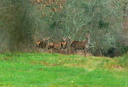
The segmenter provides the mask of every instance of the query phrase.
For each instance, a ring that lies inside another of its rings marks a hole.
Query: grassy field
[[[119,62],[119,58],[114,58],[114,59],[102,57],[84,57],[76,55],[64,55],[58,54],[38,53],[7,53],[5,54],[0,54],[0,87],[128,87],[128,68],[126,67],[120,66]]]

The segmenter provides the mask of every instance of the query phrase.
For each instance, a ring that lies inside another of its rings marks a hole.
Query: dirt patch
[[[35,64],[39,64],[44,65],[48,67],[51,67],[63,65],[65,63],[52,63],[44,61],[32,61],[29,63]]]

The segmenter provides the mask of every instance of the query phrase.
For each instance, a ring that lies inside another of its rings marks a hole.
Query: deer
[[[62,46],[62,42],[57,42],[59,43],[53,42],[48,42],[47,48],[49,51],[50,53],[50,50],[57,52],[61,50]]]
[[[48,42],[47,47],[48,51],[51,53],[53,52],[54,44],[54,42]]]
[[[67,43],[66,38],[63,38],[62,42],[61,43],[61,48],[63,49],[67,48]]]
[[[41,48],[41,43],[42,45],[43,41],[37,41],[36,43],[36,47]]]
[[[60,51],[62,47],[61,44],[61,42],[56,43],[54,42],[53,46],[53,50],[56,52]]]
[[[61,49],[62,53],[67,53],[67,38],[62,38],[61,45]]]
[[[56,52],[63,52],[67,47],[67,43],[66,38],[62,38],[62,41],[57,43],[55,42],[53,42],[49,43],[48,48],[50,49],[51,48]]]
[[[67,44],[66,42],[66,38],[63,38],[62,42],[57,42],[59,43],[53,42],[51,42],[47,41],[47,45],[46,48],[47,48],[49,52],[54,50],[55,52],[60,51],[63,49],[65,49]]]
[[[88,51],[88,47],[90,40],[90,34],[86,34],[86,40],[84,41],[72,41],[70,45],[71,47],[71,52],[73,53],[77,50],[84,50],[84,54],[86,54],[87,49]]]
[[[37,41],[36,43],[36,47],[44,49],[46,48],[48,43],[49,37],[47,38],[43,38],[43,41]]]
[[[64,53],[68,54],[70,51],[70,44],[71,36],[66,37],[68,38],[63,38],[63,39],[61,43],[61,48]]]

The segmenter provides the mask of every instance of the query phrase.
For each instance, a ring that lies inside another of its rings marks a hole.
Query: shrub
[[[119,64],[124,67],[127,67],[128,69],[128,53],[126,54],[122,57],[119,59]]]

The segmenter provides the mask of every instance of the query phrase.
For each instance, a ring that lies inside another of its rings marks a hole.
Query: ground
[[[52,53],[51,54],[47,53],[6,53],[4,54],[0,54],[0,86],[3,87],[128,87],[128,69],[125,67],[119,65],[118,62],[119,58],[113,58],[115,59],[103,57],[87,57],[76,55],[64,55]]]

